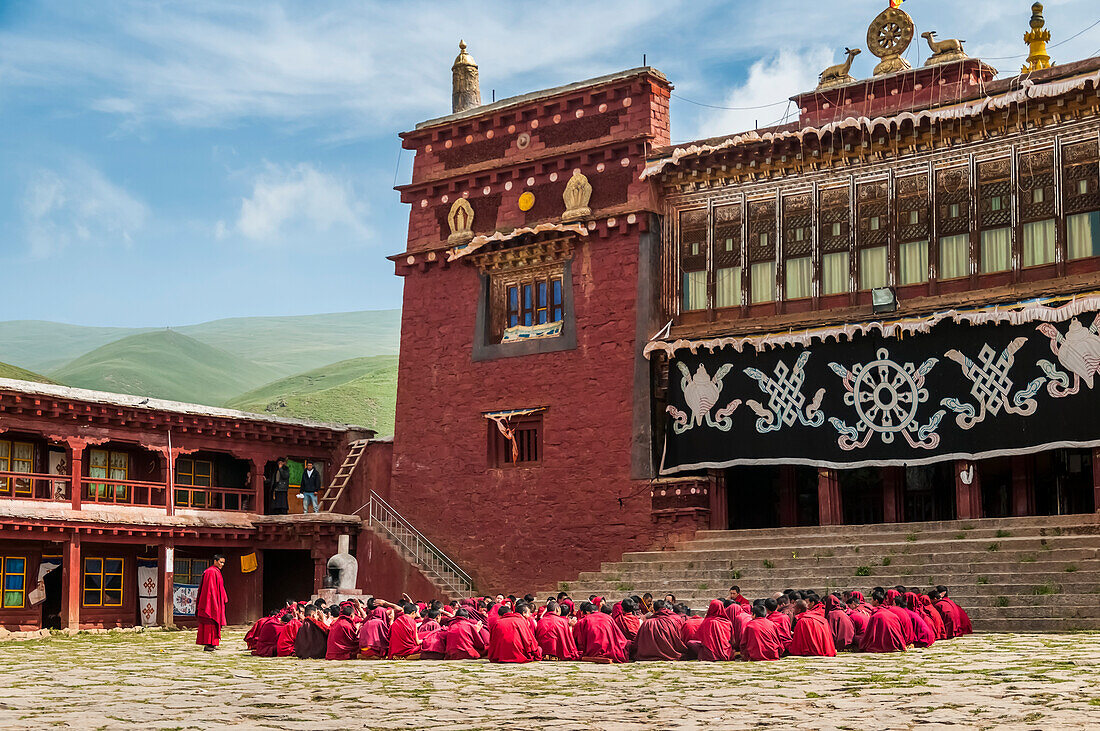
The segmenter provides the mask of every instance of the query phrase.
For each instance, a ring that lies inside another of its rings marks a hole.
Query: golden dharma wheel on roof
[[[899,8],[890,7],[878,15],[870,24],[867,35],[867,43],[869,51],[882,60],[872,72],[876,76],[895,73],[910,69],[911,65],[902,57],[913,40],[915,28],[912,18],[904,11]]]

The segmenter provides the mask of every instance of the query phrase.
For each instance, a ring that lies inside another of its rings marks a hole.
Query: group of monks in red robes
[[[450,660],[487,658],[490,662],[523,663],[541,660],[586,661],[600,663],[694,660],[713,662],[737,660],[778,660],[785,656],[835,656],[838,651],[898,652],[973,632],[969,618],[941,586],[923,594],[901,587],[872,589],[869,603],[859,591],[829,594],[823,599],[815,591],[789,591],[750,603],[735,585],[726,598],[712,600],[704,616],[693,613],[670,594],[655,602],[649,594],[612,603],[595,596],[577,606],[564,592],[540,605],[533,596],[466,599],[455,603],[414,603],[406,597],[397,604],[373,598],[363,602],[353,598],[338,605],[291,603],[281,611],[258,621],[244,638],[254,656],[291,656],[336,660],[359,659]]]

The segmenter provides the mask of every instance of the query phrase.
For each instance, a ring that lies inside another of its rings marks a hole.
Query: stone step
[[[623,554],[621,563],[643,563],[649,561],[669,560],[672,555],[678,560],[773,560],[792,553],[805,554],[812,557],[815,550],[821,555],[832,551],[834,555],[845,554],[888,553],[890,549],[898,548],[900,544],[888,543],[871,543],[857,546],[845,544],[791,549],[790,553],[772,548],[755,548],[660,551],[632,552]],[[984,550],[992,553],[1001,552],[1035,552],[1057,548],[1096,548],[1098,541],[1097,537],[1089,535],[1055,537],[1053,538],[1025,537],[1008,537],[990,541],[984,540],[976,541],[964,539],[938,544],[940,548],[922,546],[921,552],[951,553]],[[913,546],[907,546],[911,555],[918,553]]]
[[[971,594],[990,595],[1002,595],[1006,594],[1031,595],[1046,593],[1069,594],[1090,594],[1100,590],[1100,575],[1073,578],[1038,576],[1025,580],[1014,574],[988,575],[988,584],[976,584],[974,575],[943,575],[935,576],[936,582],[914,581],[916,577],[892,575],[835,579],[825,577],[796,581],[754,582],[737,582],[744,594],[754,596],[768,596],[777,591],[795,587],[812,588],[819,591],[848,589],[853,587],[901,585],[923,587],[939,583],[954,588],[955,593],[965,586]],[[632,584],[628,582],[590,581],[580,582],[575,586],[579,596],[587,596],[594,593],[603,596],[634,594],[648,591],[656,595],[670,592],[677,595],[694,592],[711,597],[724,595],[728,589],[727,584],[676,578],[669,578],[656,583],[644,584]]]
[[[1053,528],[1072,526],[1100,525],[1100,515],[1092,513],[1057,516],[1036,516],[919,522],[883,524],[821,526],[807,526],[761,529],[717,530],[701,530],[696,533],[697,540],[718,537],[736,538],[741,537],[752,539],[764,537],[787,536],[794,538],[823,535],[832,536],[857,536],[862,534],[923,532],[939,530],[945,531],[958,530],[970,525],[973,529],[1027,529],[1033,527]]]
[[[989,633],[1070,632],[1088,630],[1091,631],[1100,630],[1100,619],[1056,617],[1058,618],[1038,618],[1026,619],[1004,618],[987,618],[981,620],[976,628],[976,632]]]
[[[920,578],[941,575],[989,576],[1003,574],[1019,575],[1054,574],[1079,577],[1100,572],[1100,560],[1090,559],[1077,561],[1051,560],[1030,562],[1010,561],[987,562],[973,561],[910,563],[891,561],[884,566],[881,561],[870,563],[834,563],[826,565],[789,563],[772,566],[746,566],[737,569],[717,570],[689,569],[678,571],[655,570],[647,566],[617,571],[595,572],[582,572],[577,578],[582,581],[658,582],[671,579],[709,581],[731,584],[753,580],[783,581],[811,581],[824,578],[863,577],[885,575],[901,575]]]
[[[677,550],[703,550],[778,547],[800,551],[839,545],[862,545],[884,543],[920,546],[929,543],[964,539],[994,541],[1009,537],[1052,538],[1086,535],[1096,535],[1100,529],[1098,525],[1070,526],[1055,532],[1041,527],[1017,527],[1010,529],[985,528],[967,530],[969,526],[953,529],[924,532],[912,531],[906,533],[896,532],[871,533],[846,536],[813,535],[797,537],[777,536],[764,536],[755,538],[714,536],[689,540],[678,545]]]

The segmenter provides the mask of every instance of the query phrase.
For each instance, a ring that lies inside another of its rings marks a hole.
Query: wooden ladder
[[[319,501],[320,510],[330,512],[336,506],[357,466],[366,447],[368,440],[359,440],[349,444],[349,451],[342,465],[326,489]]]

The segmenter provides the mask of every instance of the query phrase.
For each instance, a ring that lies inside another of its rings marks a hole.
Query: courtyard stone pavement
[[[977,635],[938,643],[932,648],[891,655],[842,654],[835,658],[789,658],[773,663],[651,663],[614,666],[579,663],[535,663],[523,666],[491,665],[485,661],[441,662],[326,661],[251,657],[244,651],[242,627],[226,631],[220,651],[207,654],[194,644],[194,631],[85,634],[0,643],[0,728],[103,728],[188,729],[192,728],[339,729],[347,728],[558,729],[737,729],[778,725],[794,729],[996,728],[1049,729],[1100,727],[1100,633]]]

